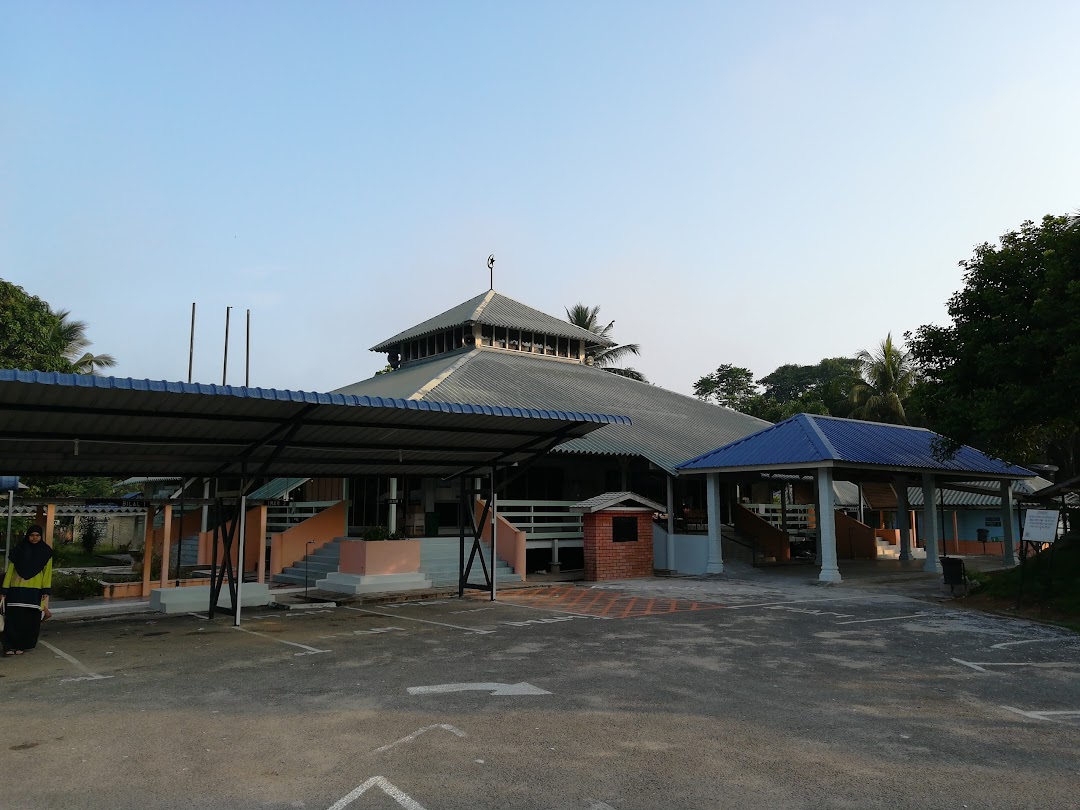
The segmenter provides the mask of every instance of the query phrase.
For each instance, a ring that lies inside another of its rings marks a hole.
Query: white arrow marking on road
[[[441,728],[450,732],[459,737],[463,737],[467,736],[464,732],[449,724],[437,724],[422,728],[405,737],[394,742],[376,749],[375,752],[382,752],[391,749],[400,744],[411,741],[430,730]]]
[[[450,693],[468,691],[488,691],[494,696],[534,695],[547,695],[552,693],[541,689],[525,682],[515,684],[495,683],[460,683],[411,687],[407,688],[408,693],[414,695]]]
[[[1080,711],[1074,710],[1031,711],[1026,711],[1013,707],[1003,705],[1000,707],[1010,711],[1032,719],[1045,720],[1066,719],[1075,717],[1080,718]]]
[[[390,797],[396,801],[398,805],[409,810],[425,810],[425,808],[382,776],[376,776],[369,779],[331,806],[328,810],[341,810],[365,793],[371,787],[377,787]]]
[[[589,800],[589,810],[616,810],[612,806],[606,803],[598,801],[593,800]]]

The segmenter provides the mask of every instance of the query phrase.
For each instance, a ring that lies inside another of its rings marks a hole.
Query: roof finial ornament
[[[495,258],[493,254],[489,254],[487,261],[487,266],[489,270],[489,290],[493,290],[493,270],[495,262]]]

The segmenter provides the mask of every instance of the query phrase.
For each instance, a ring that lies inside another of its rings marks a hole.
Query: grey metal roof
[[[960,490],[947,485],[938,485],[939,497],[946,508],[1000,509],[1001,499],[998,487],[988,487],[985,481],[958,484],[968,488]],[[864,499],[870,509],[895,510],[897,503],[892,485],[879,484],[874,487],[864,487]],[[858,507],[858,485],[847,481],[834,481],[834,490],[837,506]],[[1012,490],[1018,495],[1023,495],[1050,483],[1044,479],[1035,477],[1029,479],[1012,481]],[[907,501],[910,508],[921,509],[924,503],[922,487],[907,487]],[[877,494],[883,487],[888,489],[887,497],[881,497]]]
[[[653,511],[662,512],[667,511],[665,506],[635,493],[627,491],[605,493],[574,504],[569,507],[571,511],[586,513],[593,513],[616,506],[625,506],[629,501],[631,506],[644,507]]]
[[[612,346],[614,342],[555,317],[542,312],[494,291],[490,290],[379,343],[370,350],[381,352],[392,350],[405,341],[436,332],[470,323],[518,329],[560,337],[573,338],[597,345]]]
[[[360,397],[298,391],[191,384],[82,375],[0,370],[0,474],[91,475],[166,475],[222,477],[239,475],[244,461],[248,475],[330,477],[372,473],[452,475],[477,465],[508,464],[528,460],[566,439],[581,436],[606,425],[626,425],[630,420],[624,416],[473,404]]]
[[[629,416],[632,424],[611,425],[596,434],[574,439],[557,448],[555,452],[644,457],[669,473],[683,460],[756,432],[770,423],[649,384],[621,377],[591,366],[495,349],[477,348],[464,354],[385,374],[338,389],[342,393],[427,399],[460,398],[477,403],[502,402],[523,407],[596,408]],[[421,394],[420,380],[439,381]]]

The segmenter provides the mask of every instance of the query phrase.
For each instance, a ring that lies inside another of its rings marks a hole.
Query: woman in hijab
[[[25,540],[19,543],[11,553],[0,596],[0,609],[5,617],[2,639],[3,654],[7,656],[20,655],[36,646],[42,621],[52,616],[48,607],[52,576],[52,549],[44,542],[42,527],[34,525],[30,527]]]

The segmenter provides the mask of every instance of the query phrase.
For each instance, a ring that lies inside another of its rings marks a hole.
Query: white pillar
[[[238,541],[236,573],[237,578],[236,587],[236,601],[234,607],[234,626],[239,627],[241,622],[242,589],[244,570],[246,522],[247,498],[245,494],[240,499],[240,510],[238,518]]]
[[[823,582],[840,582],[842,578],[837,564],[834,495],[832,469],[823,467],[817,470],[818,508],[817,522],[818,526],[820,567],[819,580]]]
[[[707,473],[707,505],[708,527],[708,558],[705,573],[710,574],[723,573],[723,565],[721,541],[721,531],[722,521],[721,514],[720,477],[718,473]]]
[[[926,558],[922,571],[940,573],[942,569],[938,557],[938,539],[940,532],[937,505],[937,489],[936,482],[932,474],[924,473],[922,477],[923,501],[923,534]]]
[[[912,560],[911,543],[910,518],[906,477],[899,476],[894,479],[894,488],[897,500],[896,525],[900,532],[900,539],[899,560]]]
[[[1003,560],[1006,565],[1014,567],[1017,563],[1017,546],[1013,523],[1014,505],[1011,482],[1004,480],[1000,482],[1002,524],[1004,533],[1003,544]]]
[[[675,558],[674,504],[674,477],[669,475],[667,478],[667,514],[666,567],[670,571],[676,571]]]

